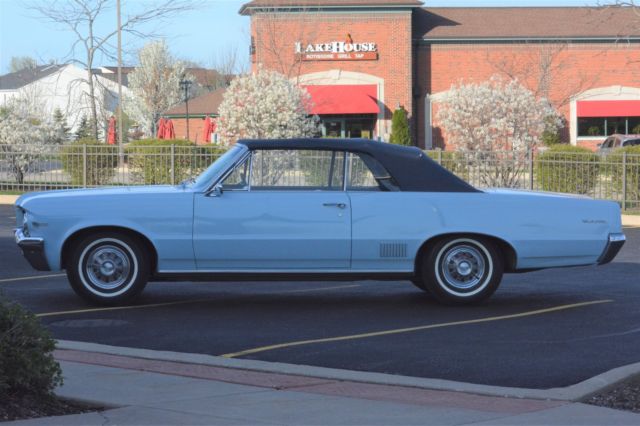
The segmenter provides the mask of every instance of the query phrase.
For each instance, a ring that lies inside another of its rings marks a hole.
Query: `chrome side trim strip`
[[[413,269],[401,270],[367,270],[345,269],[327,269],[323,270],[301,269],[243,269],[241,270],[203,269],[201,270],[158,270],[157,272],[161,274],[190,274],[194,273],[243,274],[259,273],[288,274],[338,274],[342,273],[346,274],[361,273],[401,274],[406,273],[413,273]]]

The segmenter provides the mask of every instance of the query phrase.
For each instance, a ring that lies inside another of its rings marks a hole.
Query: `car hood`
[[[58,190],[28,193],[21,196],[16,200],[16,206],[27,208],[29,204],[35,201],[40,202],[45,202],[48,200],[54,200],[59,201],[66,198],[70,201],[78,199],[97,197],[106,197],[130,195],[141,195],[150,194],[157,195],[183,193],[189,189],[182,186],[161,185],[163,186],[141,186],[111,187],[87,189]]]

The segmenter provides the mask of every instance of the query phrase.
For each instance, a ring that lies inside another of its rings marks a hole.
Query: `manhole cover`
[[[77,320],[69,320],[57,321],[49,324],[50,326],[61,327],[79,328],[102,327],[106,327],[121,326],[126,325],[130,322],[124,320],[102,319],[81,319]]]

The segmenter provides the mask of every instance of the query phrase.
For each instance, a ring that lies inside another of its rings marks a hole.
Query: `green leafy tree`
[[[53,114],[53,125],[54,133],[53,138],[56,143],[62,143],[67,142],[70,138],[70,129],[67,122],[66,118],[60,109],[56,108]]]
[[[77,129],[75,133],[75,140],[78,141],[84,139],[90,139],[92,132],[92,127],[86,115],[82,115],[81,119]]]
[[[390,142],[394,144],[408,146],[412,145],[412,143],[409,126],[407,115],[407,112],[402,106],[394,111],[392,119],[392,132],[390,138]]]

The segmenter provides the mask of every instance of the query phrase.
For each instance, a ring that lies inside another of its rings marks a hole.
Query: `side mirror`
[[[219,183],[215,185],[210,193],[210,195],[214,197],[218,197],[222,196],[223,192],[223,187],[222,183]]]

